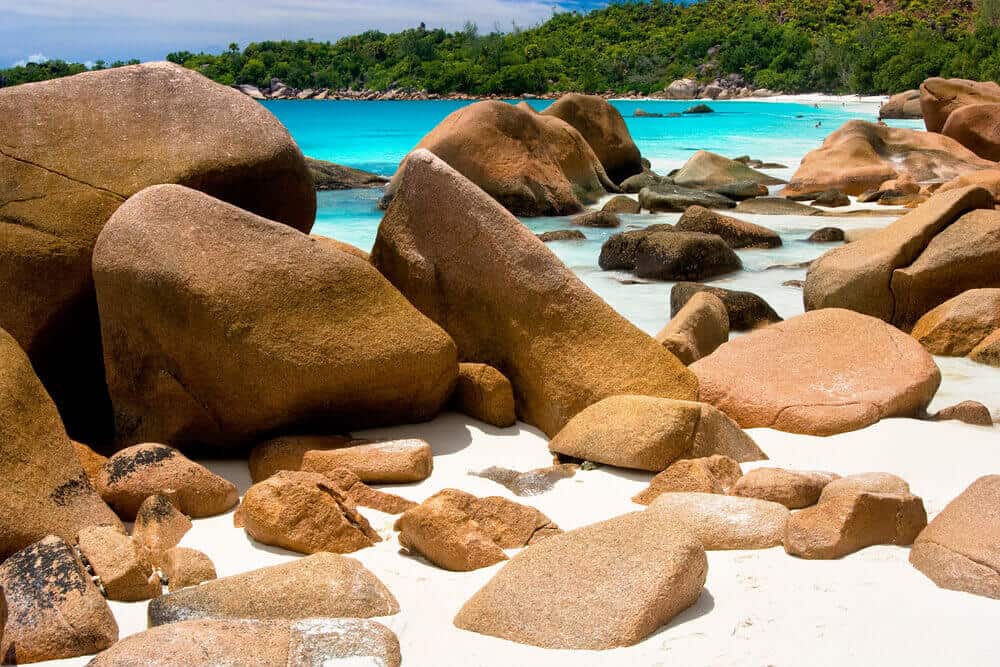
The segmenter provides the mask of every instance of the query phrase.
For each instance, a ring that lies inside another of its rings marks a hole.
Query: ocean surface
[[[850,119],[876,120],[876,103],[824,102],[817,106],[796,103],[739,101],[710,103],[716,113],[666,118],[632,117],[636,109],[665,114],[682,111],[694,103],[669,101],[615,101],[641,151],[660,174],[682,165],[693,152],[704,149],[731,157],[745,155],[786,166],[768,172],[788,180],[805,154],[820,145],[826,136]],[[469,102],[452,101],[394,102],[269,101],[263,104],[287,127],[305,154],[389,176],[413,146],[445,116]],[[818,227],[836,226],[844,229],[887,226],[895,218],[869,217],[844,218],[740,215],[745,219],[773,229],[781,234],[784,246],[772,249],[737,250],[745,269],[711,280],[716,286],[753,291],[769,302],[782,317],[789,317],[803,313],[801,289],[783,283],[805,279],[806,269],[788,267],[814,259],[833,246],[804,241]],[[619,230],[580,228],[587,240],[549,243],[550,249],[604,300],[644,331],[654,335],[670,319],[669,296],[672,282],[637,281],[630,273],[602,271],[596,264],[602,242]],[[382,215],[376,206],[381,190],[319,192],[317,220],[313,231],[370,250]],[[1000,395],[979,390],[996,381],[996,370],[964,359],[937,358],[945,379],[932,408],[939,408],[966,399],[981,400],[1000,416]],[[623,229],[676,221],[680,214],[622,215]],[[525,218],[521,221],[535,233],[570,227],[569,218]],[[920,128],[920,121],[890,121],[893,125]],[[532,101],[534,108],[544,109],[550,101]]]

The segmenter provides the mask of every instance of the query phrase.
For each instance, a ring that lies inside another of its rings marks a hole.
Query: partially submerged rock
[[[59,537],[48,536],[7,558],[0,567],[0,586],[6,601],[7,621],[1,636],[0,653],[5,663],[19,664],[76,657],[96,653],[111,646],[118,638],[118,626],[106,601],[81,565],[72,547]]]
[[[621,221],[617,214],[613,212],[602,210],[591,211],[578,215],[571,220],[572,224],[585,227],[606,228],[615,228],[621,226]]]
[[[668,492],[660,495],[653,500],[646,512],[665,522],[677,521],[688,526],[706,550],[763,549],[781,545],[790,512],[786,507],[778,503],[754,498],[746,498],[709,493],[681,492]]]
[[[341,468],[347,468],[365,482],[380,483],[401,483],[421,481],[430,476],[433,466],[433,455],[431,447],[426,441],[418,439],[406,439],[375,442],[343,436],[305,435],[290,435],[275,438],[259,444],[250,452],[249,465],[252,481],[259,482],[281,470],[300,470],[325,473]]]
[[[383,187],[390,180],[380,175],[318,159],[306,156],[305,161],[311,176],[315,190],[336,190]]]
[[[832,227],[823,227],[811,233],[806,242],[815,243],[828,243],[841,242],[845,241],[845,233],[843,229]]]
[[[565,241],[586,240],[586,237],[581,230],[566,229],[544,232],[537,235],[540,240],[546,243],[556,241]]]
[[[754,169],[743,162],[737,161],[703,150],[698,150],[687,161],[673,176],[674,182],[680,186],[713,190],[718,187],[738,182],[748,181],[760,185],[780,185],[786,182]]]
[[[694,205],[698,205],[712,209],[726,209],[736,207],[736,202],[728,197],[709,191],[683,187],[672,183],[661,182],[641,188],[639,195],[639,201],[641,208],[652,213],[663,212],[681,212]]]
[[[645,638],[699,599],[707,573],[707,559],[700,543],[683,524],[669,520],[658,520],[648,513],[631,513],[549,538],[519,553],[464,605],[453,621],[461,629],[546,648],[599,650],[632,645]]]
[[[742,476],[731,488],[732,495],[766,500],[779,503],[790,509],[798,509],[814,505],[827,485],[840,476],[827,472],[790,470],[778,468],[757,468]]]
[[[542,468],[521,472],[506,468],[495,466],[491,466],[479,472],[470,472],[470,474],[490,480],[502,485],[518,496],[532,496],[547,492],[560,480],[573,477],[578,469],[578,465],[565,463]]]
[[[675,228],[681,231],[699,232],[718,235],[732,248],[772,248],[782,246],[782,241],[778,233],[765,227],[751,223],[698,206],[692,206],[685,210]]]
[[[827,308],[810,312],[732,340],[691,366],[700,380],[700,398],[722,410],[744,428],[766,427],[797,433],[829,435],[862,428],[888,417],[921,415],[941,383],[941,374],[930,355],[911,337],[877,319],[846,310]]]
[[[701,403],[634,395],[620,395],[604,399],[580,412],[550,441],[549,447],[552,452],[598,463],[659,472],[680,458],[696,458],[720,453],[740,462],[765,459],[766,457],[749,436],[727,417],[711,406]]]
[[[148,610],[150,626],[157,626],[182,620],[211,618],[220,619],[304,619],[323,616],[365,618],[393,615],[399,612],[399,606],[394,596],[375,575],[354,559],[330,553],[322,552],[284,564],[267,567],[212,581],[164,595],[150,602]]]
[[[692,282],[679,282],[671,289],[670,300],[671,318],[676,317],[685,306],[696,294],[703,293],[711,294],[721,300],[727,311],[730,329],[737,331],[748,331],[764,325],[780,322],[783,320],[764,299],[752,292],[733,290]]]
[[[725,304],[714,294],[702,291],[693,295],[664,328],[654,337],[686,365],[710,354],[729,339],[729,319]]]
[[[464,360],[485,363],[503,370],[513,386],[519,417],[553,436],[573,415],[601,398],[626,391],[676,398],[691,398],[695,391],[693,378],[671,354],[615,312],[579,280],[524,225],[443,162],[424,150],[411,153],[398,173],[400,189],[382,221],[372,255],[374,264],[424,313],[450,333]],[[455,207],[441,208],[441,201],[454,202]]]
[[[678,460],[652,478],[648,487],[633,497],[632,501],[646,506],[663,493],[687,492],[720,494],[726,494],[741,476],[742,472],[739,463],[727,456],[713,455],[712,456]]]
[[[828,208],[840,208],[851,204],[850,198],[845,194],[839,190],[835,189],[829,189],[820,193],[812,202],[812,206],[820,206]]]
[[[735,211],[741,213],[763,215],[802,216],[812,216],[821,213],[820,209],[783,197],[759,197],[742,201],[736,206]]]
[[[463,413],[488,424],[502,428],[512,426],[516,421],[514,394],[510,382],[501,372],[489,365],[473,363],[460,363],[458,379],[452,401],[453,405]]]
[[[700,280],[740,270],[743,266],[741,260],[723,239],[717,235],[694,232],[671,231],[647,234],[638,244],[635,259],[635,274],[641,278],[661,280]]]
[[[604,212],[618,214],[639,214],[641,211],[641,207],[637,200],[631,197],[624,195],[616,195],[607,201],[601,209]]]
[[[112,526],[95,526],[83,529],[78,536],[78,548],[103,587],[103,591],[108,599],[127,602],[133,602],[151,599],[159,596],[162,591],[162,584],[153,564],[139,544]]]

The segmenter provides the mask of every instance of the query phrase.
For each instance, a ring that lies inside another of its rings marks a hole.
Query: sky
[[[218,52],[233,42],[240,44],[271,39],[312,39],[324,41],[373,29],[391,32],[425,23],[429,27],[460,28],[467,20],[476,23],[482,31],[532,26],[551,16],[554,10],[580,9],[585,10],[608,4],[601,0],[177,0],[0,0],[0,67],[47,59],[83,62],[137,58],[144,61],[163,59],[167,53],[180,50]]]

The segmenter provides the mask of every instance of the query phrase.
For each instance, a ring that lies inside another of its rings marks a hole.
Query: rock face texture
[[[6,174],[0,187],[0,323],[24,348],[60,410],[71,436],[81,440],[110,439],[111,415],[104,383],[98,322],[91,273],[91,252],[102,227],[121,202],[151,184],[178,183],[200,190],[271,219],[308,232],[315,214],[315,194],[303,157],[287,131],[267,110],[243,95],[180,66],[167,63],[146,63],[0,90],[0,146],[0,173]]]
[[[515,405],[513,391],[510,381],[494,368],[486,364],[460,363],[458,379],[452,401],[454,406],[463,413],[484,422],[501,428],[512,426],[516,420]]]
[[[118,441],[127,444],[144,441],[223,447],[249,442],[257,435],[289,427],[346,428],[426,420],[436,415],[451,393],[457,369],[454,344],[443,331],[418,312],[366,262],[283,225],[279,225],[188,188],[168,185],[147,188],[119,208],[102,232],[94,252],[94,270],[109,386],[114,406]]]
[[[827,252],[811,265],[804,290],[804,300],[807,311],[822,308],[846,308],[890,322],[908,330],[927,311],[968,289],[1000,286],[1000,278],[995,265],[995,258],[1000,252],[1000,215],[992,211],[994,200],[989,191],[975,186],[940,193],[884,229],[866,235],[861,239]]]
[[[648,505],[656,498],[665,493],[686,492],[714,494],[726,494],[742,475],[739,463],[727,456],[713,455],[712,456],[678,460],[653,478],[647,488],[632,498],[633,502]]]
[[[968,290],[925,313],[912,329],[911,333],[931,354],[947,356],[966,356],[989,335],[1000,328],[1000,288]]]
[[[949,137],[906,128],[893,128],[853,119],[828,136],[821,147],[807,154],[783,193],[787,195],[820,191],[836,188],[849,195],[859,195],[889,180],[907,176],[916,181],[949,180],[964,173],[996,166]]]
[[[460,628],[521,643],[550,648],[599,650],[636,644],[699,599],[707,573],[707,561],[703,548],[685,526],[675,521],[657,520],[647,513],[631,513],[553,537],[519,553],[462,607],[453,622]]]
[[[340,489],[322,474],[297,471],[281,471],[248,489],[239,508],[240,516],[248,535],[260,542],[307,554],[320,552],[349,553],[372,545],[381,539],[363,516],[358,513],[354,504]]]
[[[694,378],[675,357],[615,312],[576,277],[533,234],[474,185],[427,151],[417,151],[409,156],[397,174],[399,189],[381,224],[372,254],[372,262],[422,312],[443,327],[456,342],[461,360],[490,364],[511,381],[520,418],[552,436],[578,411],[606,396],[628,392],[682,399],[692,398],[696,391]]]
[[[719,453],[740,462],[765,459],[766,455],[754,443],[733,421],[711,406],[701,403],[632,395],[620,395],[604,399],[580,412],[550,441],[550,450],[556,453],[585,460],[623,467],[660,472],[679,459],[704,457]]]
[[[281,620],[188,620],[152,628],[128,637],[99,655],[90,663],[90,667],[131,667],[135,665],[186,665],[192,667],[208,667],[212,665],[285,665],[289,667],[307,667],[313,665],[355,664],[382,667],[401,667],[400,645],[394,633],[379,623],[365,619],[335,618],[313,618],[293,621]]]
[[[260,444],[250,452],[249,466],[253,482],[259,482],[281,470],[301,470],[327,474],[344,467],[364,482],[379,483],[401,483],[421,481],[430,476],[433,466],[432,448],[427,442],[419,439],[408,439],[377,442],[341,436],[325,436],[294,435],[275,438]]]
[[[209,557],[203,553],[194,549],[183,547],[175,547],[166,551],[161,558],[161,569],[169,585],[170,592],[197,585],[217,578],[216,570],[213,563]]]
[[[635,144],[620,113],[605,99],[598,96],[575,94],[569,94],[562,96],[543,111],[542,115],[559,118],[577,130],[587,142],[596,154],[609,178],[617,185],[627,178],[644,171],[639,149]]]
[[[0,469],[3,479],[0,489],[0,560],[52,533],[74,543],[78,532],[85,526],[107,524],[121,528],[121,523],[96,492],[75,453],[55,406],[36,375],[28,358],[10,335],[0,328]]]
[[[976,362],[996,367],[1000,367],[1000,331],[994,331],[970,352],[969,358]]]
[[[716,296],[708,292],[699,292],[690,299],[654,338],[661,343],[686,365],[710,354],[721,345],[728,341],[730,330],[728,314],[724,303]]]
[[[925,80],[920,87],[920,103],[926,127],[929,132],[942,132],[951,114],[963,107],[976,104],[991,104],[1000,103],[1000,85],[993,82],[980,82],[961,79],[947,79],[935,77]]]
[[[501,101],[481,101],[453,112],[418,143],[414,150],[425,149],[442,160],[475,184],[516,216],[564,215],[579,212],[585,204],[594,202],[607,191],[616,190],[590,145],[578,131],[559,118],[539,114],[526,105],[513,106]],[[384,203],[398,195],[402,173],[400,168],[387,188]]]
[[[152,564],[139,544],[112,526],[96,526],[86,528],[80,532],[78,539],[79,550],[103,585],[105,595],[112,600],[131,602],[146,600],[158,597],[162,591],[161,581]]]
[[[994,104],[978,104],[963,107],[950,114],[942,131],[943,135],[954,139],[980,157],[993,161],[1000,161],[1000,103]]]
[[[941,375],[931,356],[914,339],[879,320],[847,310],[827,308],[802,315],[733,340],[690,367],[699,378],[702,400],[713,404],[745,428],[768,427],[791,432],[818,435],[830,435],[865,427],[887,417],[921,415],[940,385]]]
[[[118,639],[118,626],[105,599],[87,574],[70,546],[58,537],[48,536],[11,556],[0,566],[0,586],[6,599],[7,619],[0,646],[0,653],[5,663],[18,664],[60,659],[92,654],[111,646]]]
[[[910,552],[910,562],[940,587],[1000,599],[1000,475],[988,475],[978,479],[942,510],[918,536]]]
[[[394,596],[376,576],[352,558],[323,552],[281,565],[268,567],[205,583],[160,597],[150,603],[148,612],[150,625],[157,626],[177,621],[208,618],[223,619],[304,619],[321,616],[364,618],[397,614],[400,608]]]
[[[652,501],[647,512],[665,522],[676,521],[687,525],[700,541],[706,550],[763,549],[781,545],[790,514],[789,510],[779,503],[756,499],[707,493],[683,492],[663,493]]]
[[[699,232],[718,235],[732,248],[771,248],[783,245],[780,236],[773,230],[707,209],[700,206],[692,206],[685,211],[675,227],[681,231]]]
[[[992,427],[993,421],[989,408],[982,404],[976,401],[963,401],[953,405],[942,409],[928,418],[932,421],[938,421],[957,420],[971,425]]]
[[[710,190],[735,183],[746,181],[761,185],[781,185],[784,181],[754,169],[743,163],[703,150],[694,153],[688,160],[673,176],[674,181],[678,186]]]
[[[528,546],[561,533],[559,528],[535,508],[517,503],[498,496],[479,498],[456,489],[445,489],[402,514],[395,524],[401,546],[408,551],[420,554],[437,566],[454,571],[468,571],[489,566],[507,559],[503,550]]]
[[[175,449],[157,444],[143,444],[123,449],[109,459],[98,476],[97,489],[103,499],[125,520],[134,520],[144,502],[151,496],[166,493],[182,513],[195,518],[213,516],[227,511],[237,503],[239,498],[235,485],[184,456]]]
[[[825,472],[788,470],[777,468],[758,468],[749,472],[736,481],[731,490],[732,495],[761,499],[779,503],[790,509],[798,509],[815,504],[826,486],[840,476]]]

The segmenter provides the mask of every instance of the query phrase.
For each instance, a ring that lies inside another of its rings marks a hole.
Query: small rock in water
[[[540,240],[544,242],[582,240],[586,240],[586,237],[582,231],[578,230],[564,229],[566,230],[556,230],[540,233],[537,235]]]
[[[615,212],[602,210],[588,212],[575,217],[571,221],[572,224],[580,226],[602,228],[613,228],[621,226],[621,221]]]
[[[705,104],[697,104],[683,111],[682,113],[687,114],[698,114],[713,113],[714,111],[712,108]]]
[[[851,205],[850,198],[845,194],[839,190],[835,189],[831,189],[821,192],[812,202],[812,206],[820,206],[830,208],[837,208]]]
[[[814,231],[807,239],[807,242],[814,243],[826,243],[841,242],[845,240],[845,235],[844,230],[834,227],[824,227]]]
[[[606,202],[601,210],[605,212],[609,212],[617,214],[639,214],[641,211],[641,207],[637,200],[625,195],[617,195]]]
[[[518,496],[532,496],[541,494],[552,489],[559,480],[569,478],[574,476],[579,466],[572,464],[558,464],[553,466],[521,472],[507,468],[492,466],[479,472],[470,472],[469,474],[487,479],[499,483]]]

